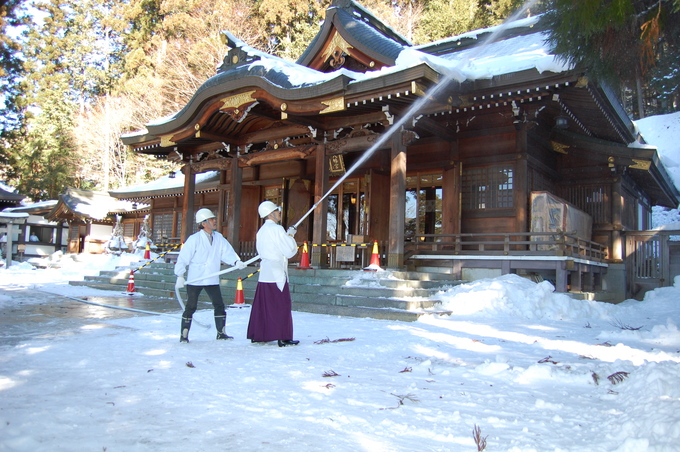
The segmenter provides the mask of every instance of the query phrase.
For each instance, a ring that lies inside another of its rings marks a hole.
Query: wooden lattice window
[[[123,235],[126,241],[134,241],[135,237],[135,223],[125,223],[122,225],[123,231]]]
[[[162,243],[164,237],[172,237],[173,213],[166,213],[164,214],[155,214],[153,218],[152,233],[152,238],[154,242]]]
[[[608,223],[608,209],[610,197],[610,190],[608,186],[596,185],[581,185],[568,187],[563,190],[562,197],[579,209],[590,215],[594,224],[603,223]]]
[[[463,171],[462,180],[462,199],[463,209],[468,210],[483,210],[488,209],[513,208],[513,168],[508,166],[491,166],[493,167],[475,168],[471,168]]]

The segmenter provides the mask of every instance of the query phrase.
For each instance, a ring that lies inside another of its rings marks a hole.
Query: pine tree
[[[325,10],[332,4],[330,0],[309,1],[305,0],[257,0],[255,8],[257,21],[259,20],[268,37],[265,50],[277,54],[283,58],[290,60],[296,60],[302,53],[317,32],[325,15]]]
[[[654,78],[658,80],[667,77],[677,80],[678,75],[669,68],[664,67],[664,61],[671,63],[680,57],[680,0],[583,0],[576,2],[569,0],[552,0],[545,20],[550,32],[549,40],[555,52],[568,62],[584,68],[589,73],[607,80],[614,85],[633,87],[649,84]],[[639,102],[637,116],[644,117],[644,106]],[[670,92],[666,86],[663,96],[677,96],[677,91]]]
[[[21,45],[17,38],[22,28],[28,21],[25,11],[20,7],[21,0],[8,0],[0,3],[0,154],[0,180],[6,179],[7,172],[11,172],[8,150],[14,147],[24,125],[24,104],[18,84],[23,74],[23,62],[21,56]]]
[[[68,2],[51,0],[36,4],[35,23],[28,27],[22,37],[25,75],[18,87],[25,104],[25,127],[19,141],[15,142],[8,160],[11,166],[9,176],[21,193],[26,194],[36,200],[55,198],[67,186],[79,188],[94,188],[97,184],[95,173],[79,177],[77,173],[79,154],[74,138],[76,134],[74,116],[105,92],[112,79],[107,72],[110,67],[109,60],[102,49],[106,42],[102,37],[100,24],[105,11],[104,3],[87,0]]]

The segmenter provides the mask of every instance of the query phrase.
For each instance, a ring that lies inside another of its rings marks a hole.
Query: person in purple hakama
[[[281,208],[270,201],[263,201],[258,208],[258,213],[265,221],[256,236],[256,248],[261,259],[260,264],[260,272],[252,307],[247,333],[247,338],[254,342],[261,342],[278,341],[279,348],[290,345],[296,345],[300,342],[293,339],[292,303],[288,283],[288,260],[297,253],[297,244],[294,237],[296,231],[294,227],[290,227],[287,232],[280,224],[281,218]]]

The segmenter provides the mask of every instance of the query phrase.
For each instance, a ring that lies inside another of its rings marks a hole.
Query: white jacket
[[[231,265],[235,265],[240,259],[229,242],[218,232],[213,231],[212,236],[212,245],[207,234],[204,230],[200,230],[187,238],[180,251],[174,269],[175,276],[183,276],[188,266],[188,274],[186,280],[192,285],[202,286],[219,284],[219,275],[215,275],[204,279],[196,280],[196,279],[208,274],[217,273],[221,270],[221,262]]]
[[[279,290],[283,290],[284,285],[288,279],[288,259],[294,256],[297,252],[297,244],[294,238],[288,235],[282,226],[279,225],[271,219],[267,219],[256,235],[256,249],[261,259],[260,268],[259,282],[272,283],[276,283]]]

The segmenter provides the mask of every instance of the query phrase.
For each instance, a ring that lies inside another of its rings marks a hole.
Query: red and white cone
[[[245,303],[244,293],[243,291],[242,278],[238,277],[237,283],[236,294],[234,303],[228,307],[232,308],[236,308],[251,307]]]
[[[301,259],[298,268],[301,269],[311,269],[309,256],[308,245],[306,241],[303,244]]]
[[[148,241],[146,244],[145,252],[143,258],[146,259],[150,259],[150,247]]]
[[[378,242],[374,241],[371,258],[370,263],[368,267],[364,268],[365,271],[375,271],[382,270],[380,266],[380,259],[378,247]]]
[[[134,271],[131,271],[129,277],[127,288],[127,293],[129,293],[130,294],[135,292],[134,273]]]
[[[244,293],[243,291],[242,278],[239,277],[237,281],[236,295],[234,304],[237,305],[241,305],[245,304]]]

